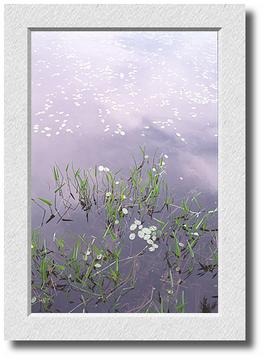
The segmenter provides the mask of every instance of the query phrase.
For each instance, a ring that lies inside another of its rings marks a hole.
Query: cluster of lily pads
[[[151,252],[155,251],[158,247],[158,246],[155,242],[157,239],[157,227],[153,225],[152,225],[148,227],[144,227],[140,220],[135,219],[134,223],[131,224],[130,229],[131,232],[128,239],[133,240],[136,238],[136,233],[137,231],[137,236],[141,239],[145,240],[149,247],[149,251]]]
[[[99,172],[108,172],[111,170],[109,168],[102,165],[101,164],[98,168]]]

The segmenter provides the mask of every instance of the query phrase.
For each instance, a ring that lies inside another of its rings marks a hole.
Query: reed
[[[217,209],[206,209],[201,206],[200,192],[177,202],[169,191],[166,179],[166,166],[163,156],[158,157],[154,155],[151,159],[146,155],[145,149],[141,147],[139,160],[133,159],[133,164],[127,176],[122,176],[120,171],[113,171],[102,165],[97,165],[92,168],[84,170],[68,164],[63,170],[57,164],[52,168],[53,187],[48,198],[39,196],[31,201],[42,211],[40,226],[32,232],[31,248],[32,258],[32,306],[37,307],[43,312],[60,311],[57,305],[57,298],[63,295],[69,306],[69,312],[91,311],[99,306],[107,311],[124,312],[186,312],[190,301],[185,294],[185,286],[190,276],[201,277],[211,275],[209,280],[217,276],[218,262],[217,228],[210,224],[216,224]],[[160,275],[160,285],[158,289],[150,287],[142,295],[143,301],[129,307],[126,301],[127,294],[137,290],[138,281],[142,275],[138,270],[152,255],[154,265],[158,260],[162,265],[163,271]],[[95,218],[98,222],[97,233],[92,233],[89,226],[87,233],[72,235],[67,239],[55,233],[51,239],[43,235],[43,227],[62,222],[73,221],[75,214],[84,214],[86,223]],[[76,305],[77,298],[81,301]],[[128,255],[128,248],[132,253]]]

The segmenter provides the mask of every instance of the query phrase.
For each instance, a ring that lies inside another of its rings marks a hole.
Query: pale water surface
[[[72,162],[76,167],[89,168],[95,165],[103,165],[127,175],[129,165],[133,165],[132,154],[139,158],[139,145],[144,146],[147,154],[166,154],[166,169],[170,190],[178,201],[190,195],[201,192],[201,201],[206,208],[217,208],[217,149],[218,145],[217,126],[217,32],[150,32],[122,32],[91,31],[66,32],[32,32],[32,197],[49,197],[52,180],[52,168],[54,164],[63,167]],[[149,294],[152,287],[160,290],[164,270],[163,263],[163,248],[153,254],[148,254],[138,265],[141,271],[136,290],[128,296],[124,303],[124,308],[133,307],[142,302],[141,294]],[[72,240],[71,234],[98,233],[98,224],[91,218],[88,223],[80,211],[73,215],[74,222],[56,224],[51,222],[42,227],[42,232],[51,248],[54,233],[64,237],[70,244]],[[185,311],[198,313],[203,296],[210,300],[217,297],[217,277],[206,276],[199,278],[193,276],[183,285],[188,301]],[[54,307],[63,312],[69,312],[75,304],[69,304],[60,294]],[[32,205],[32,227],[38,229],[42,215],[39,208]],[[105,305],[92,304],[85,310],[91,312],[106,312],[111,310]],[[141,245],[129,243],[128,254],[134,253]],[[36,305],[32,310],[37,313],[41,309]]]

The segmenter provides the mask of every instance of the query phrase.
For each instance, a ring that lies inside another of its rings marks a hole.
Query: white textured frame
[[[5,9],[5,338],[11,340],[219,340],[242,341],[246,340],[245,309],[245,11],[243,5],[7,5]],[[29,204],[30,174],[30,93],[28,81],[29,75],[29,31],[39,29],[81,29],[85,30],[119,28],[144,29],[207,30],[218,30],[219,80],[219,156],[218,160],[219,202],[219,242],[220,246],[219,269],[219,314],[30,314],[30,208]]]

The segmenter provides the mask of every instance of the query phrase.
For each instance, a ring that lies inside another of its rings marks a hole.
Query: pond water
[[[141,146],[150,160],[155,155],[164,159],[164,174],[167,179],[169,192],[178,206],[182,201],[200,193],[198,197],[203,212],[208,211],[216,215],[208,221],[208,228],[217,229],[217,154],[218,147],[217,96],[217,32],[111,31],[80,31],[72,32],[34,31],[32,35],[32,75],[32,198],[37,202],[38,197],[53,199],[54,189],[53,166],[63,169],[70,163],[77,169],[89,169],[102,166],[114,173],[120,171],[116,178],[128,178],[135,159],[141,163]],[[60,291],[54,287],[53,302],[46,311],[41,302],[40,290],[34,290],[32,312],[52,311],[65,312],[130,312],[145,311],[156,312],[157,307],[164,312],[173,312],[176,305],[185,298],[185,312],[218,311],[217,300],[217,278],[211,270],[201,276],[199,269],[202,264],[210,264],[212,260],[211,246],[217,246],[217,231],[201,233],[193,255],[194,271],[186,278],[172,266],[173,281],[167,257],[168,252],[167,241],[163,240],[154,252],[145,251],[133,264],[133,270],[136,275],[135,286],[121,296],[122,283],[113,297],[106,301],[98,301],[98,297],[84,298],[88,293],[82,293],[73,285],[70,291]],[[106,224],[102,219],[102,213],[91,210],[87,218],[81,206],[67,212],[67,221],[58,221],[57,217],[46,223],[47,217],[42,225],[43,209],[33,202],[32,207],[32,229],[38,229],[48,248],[56,253],[55,238],[63,238],[67,247],[71,248],[80,234],[88,239],[95,238],[99,247]],[[145,245],[143,239],[129,240],[129,226],[139,215],[133,208],[126,221],[126,230],[122,236],[122,258],[133,256],[141,251]],[[146,225],[158,225],[153,217],[165,222],[172,217],[172,211],[164,209],[161,213],[140,219]],[[120,272],[126,274],[132,270],[131,262],[120,262]],[[124,206],[129,209],[131,199],[126,199]]]

